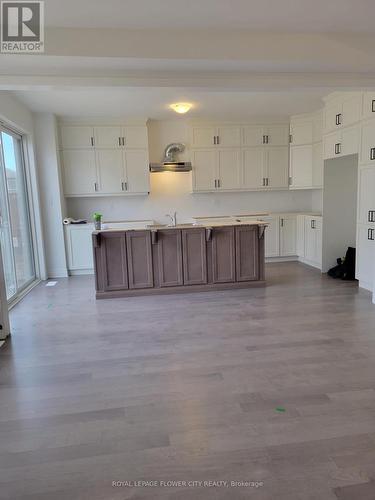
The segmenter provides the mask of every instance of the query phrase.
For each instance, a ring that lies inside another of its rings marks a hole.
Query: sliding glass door
[[[33,246],[31,232],[28,196],[21,136],[6,129],[0,127],[0,241],[2,252],[7,296],[8,300],[12,300],[35,280],[36,275],[35,270]]]

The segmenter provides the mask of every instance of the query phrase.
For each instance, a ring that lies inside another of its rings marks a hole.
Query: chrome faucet
[[[164,215],[169,218],[170,218],[171,222],[167,225],[175,227],[177,224],[177,212],[174,212],[173,215],[168,214]]]

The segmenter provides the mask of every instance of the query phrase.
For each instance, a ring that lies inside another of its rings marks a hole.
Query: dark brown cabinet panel
[[[182,230],[182,244],[183,266],[183,281],[185,285],[190,285],[207,284],[207,268],[206,245],[206,232],[205,228],[193,228],[191,229],[186,229]]]
[[[159,283],[160,287],[170,287],[183,285],[182,256],[181,230],[159,230],[157,234],[158,267],[159,271]]]
[[[105,291],[111,291],[127,289],[128,287],[128,274],[127,265],[126,242],[125,233],[117,233],[102,233],[100,236],[101,258],[102,280],[102,286]]]
[[[129,279],[129,288],[133,289],[144,288],[150,288],[154,286],[151,241],[151,236],[150,231],[128,231],[126,234],[127,252]]]
[[[251,281],[259,279],[259,254],[258,231],[258,226],[241,226],[235,228],[236,246],[236,281]]]
[[[235,238],[234,227],[230,226],[231,227],[223,227],[213,228],[212,233],[212,275],[214,283],[226,283],[235,281]]]

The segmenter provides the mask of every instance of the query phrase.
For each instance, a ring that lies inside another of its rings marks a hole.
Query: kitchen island
[[[128,296],[241,288],[257,285],[264,283],[264,233],[266,225],[263,221],[252,221],[248,223],[231,221],[227,223],[213,223],[209,225],[182,224],[174,226],[143,226],[130,230],[117,229],[94,231],[92,235],[94,258],[96,298],[111,298]]]

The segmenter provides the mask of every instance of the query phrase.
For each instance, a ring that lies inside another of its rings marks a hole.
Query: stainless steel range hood
[[[181,161],[177,161],[176,156],[179,153],[183,152],[185,149],[185,145],[181,143],[172,143],[167,146],[164,153],[164,158],[162,163],[151,163],[149,167],[151,172],[161,172],[165,171],[178,172],[187,172],[192,170],[191,162]]]

